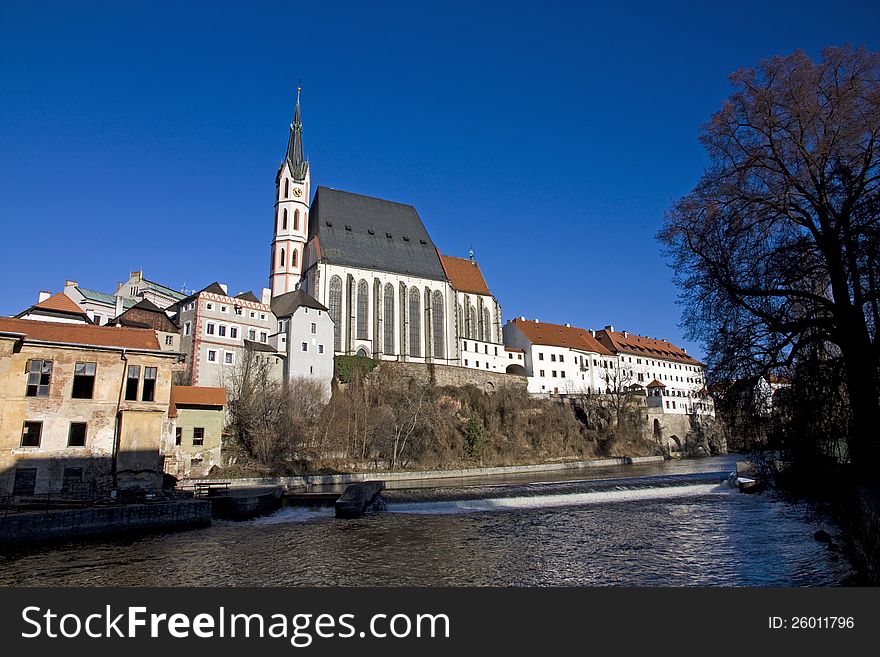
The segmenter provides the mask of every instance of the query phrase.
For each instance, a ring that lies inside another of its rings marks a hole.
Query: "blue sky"
[[[880,15],[876,3],[862,2],[615,3],[503,2],[382,3],[288,2],[0,2],[0,221],[5,229],[0,248],[0,314],[12,314],[31,304],[40,289],[59,291],[68,277],[87,287],[110,291],[134,269],[172,287],[198,289],[217,279],[235,292],[266,286],[275,174],[286,145],[296,86],[301,80],[305,147],[314,183],[414,204],[442,252],[465,257],[471,246],[508,319],[520,315],[595,329],[610,323],[617,328],[678,341],[700,353],[699,347],[682,340],[670,271],[654,238],[667,206],[694,185],[707,162],[696,135],[729,92],[727,74],[762,58],[800,48],[817,57],[824,45],[850,43],[880,50]]]

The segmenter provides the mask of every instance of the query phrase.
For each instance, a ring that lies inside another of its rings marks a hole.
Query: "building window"
[[[191,323],[192,322],[188,321],[184,323],[184,327],[183,334],[185,336],[189,336],[191,332]]]
[[[482,339],[487,342],[492,340],[492,334],[491,327],[490,314],[488,308],[483,308],[483,319],[481,329]]]
[[[217,362],[217,351],[210,348],[207,352],[207,361],[213,363]]]
[[[311,324],[310,322],[310,333],[314,336],[317,332],[317,327],[316,323],[312,322]]]
[[[87,423],[83,422],[71,422],[70,424],[68,440],[68,447],[85,447],[87,431]]]
[[[220,337],[224,337],[226,336],[227,328],[225,325],[219,325],[218,328],[218,336]]]
[[[215,333],[215,324],[210,322],[206,324],[206,334],[209,335],[214,335]]]
[[[93,399],[94,386],[96,371],[96,363],[75,363],[72,391],[71,396],[76,399]]]
[[[319,344],[318,347],[318,352],[319,354],[323,354],[324,352],[324,346],[323,344]]]
[[[265,321],[266,319],[266,314],[264,313],[260,313],[260,320]]]
[[[168,335],[166,336],[165,337],[165,346],[169,346],[173,345],[173,336],[169,335]]]
[[[301,351],[303,352],[307,352],[308,350],[308,343],[306,342],[302,342],[301,345]]]
[[[268,338],[268,334],[265,332],[261,332],[260,335],[260,342],[262,343],[266,343]]]
[[[249,313],[249,317],[251,318],[255,318],[256,317],[256,313],[252,311]]]
[[[144,374],[144,378],[142,394],[142,401],[146,401],[150,402],[154,401],[155,395],[155,390],[157,374],[157,367],[145,367]]]
[[[234,363],[234,352],[226,351],[224,353],[224,364],[229,365],[233,365]]]
[[[409,297],[409,355],[417,357],[421,356],[421,309],[420,294],[417,287],[410,288]]]
[[[284,196],[285,198],[289,198],[289,183],[290,183],[289,179],[285,179]]]
[[[291,254],[291,267],[295,267],[297,266],[298,258],[298,250],[294,249]]]
[[[466,367],[469,366],[469,361],[466,359],[465,358],[464,364]]]
[[[126,385],[125,399],[131,401],[136,401],[138,392],[140,375],[140,366],[136,365],[128,365]]]
[[[328,309],[331,318],[334,324],[334,347],[335,351],[341,351],[341,316],[342,294],[342,281],[339,276],[335,275],[330,278],[329,289]]]
[[[53,366],[53,361],[49,360],[28,360],[28,374],[26,396],[31,397],[48,397],[49,388]]]
[[[564,355],[559,355],[559,362],[564,362]]]
[[[475,309],[468,301],[467,312],[467,319],[468,323],[467,332],[467,336],[471,339],[478,339],[477,315]]]
[[[206,302],[206,310],[210,311],[213,310],[214,306],[213,303],[208,302],[207,304]]]
[[[237,339],[238,337],[238,327],[230,327],[230,338],[233,339]]]
[[[223,304],[220,308],[220,311],[223,313],[228,313],[228,307],[224,305]]]
[[[540,377],[545,377],[545,370],[540,370]]]
[[[234,309],[234,314],[237,316],[242,316],[243,312],[242,313],[242,308],[239,306],[235,306]]]
[[[542,353],[538,353],[538,358],[540,361],[544,360],[544,354]]]
[[[195,427],[193,430],[193,446],[200,446],[204,444],[204,428],[200,427]]]
[[[284,208],[282,215],[282,230],[286,230],[287,229],[288,221],[288,210]]]
[[[299,210],[295,210],[294,215],[294,220],[293,229],[298,231],[299,227]]]
[[[94,321],[96,325],[101,325],[103,319],[101,315],[94,315],[93,320]]]
[[[286,252],[284,248],[282,248],[280,252],[279,267],[279,268],[283,268],[285,266]]]
[[[369,293],[368,285],[366,280],[362,279],[358,282],[357,291],[356,304],[357,308],[356,329],[357,339],[367,340],[367,336]]]
[[[436,358],[445,358],[445,334],[443,297],[441,291],[435,290],[432,295],[432,313],[433,335],[433,356]]]
[[[42,428],[42,422],[36,421],[24,421],[22,436],[20,447],[40,447]]]
[[[256,330],[254,329],[249,329],[248,332],[248,339],[252,341],[256,341]]]
[[[566,376],[565,371],[561,371],[560,373],[560,377],[563,378]]]
[[[553,370],[555,371],[552,371],[552,378],[556,378],[557,376],[557,371]]]
[[[386,283],[384,290],[383,343],[383,349],[385,353],[392,354],[395,352],[394,328],[395,315],[394,300],[394,286],[390,283]]]

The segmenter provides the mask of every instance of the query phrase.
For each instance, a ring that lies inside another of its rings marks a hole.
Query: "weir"
[[[734,492],[726,483],[729,473],[724,471],[691,474],[637,477],[618,479],[586,480],[530,484],[509,484],[467,487],[393,490],[385,490],[382,495],[387,511],[395,513],[440,514],[563,506],[644,499],[673,498],[686,496]]]

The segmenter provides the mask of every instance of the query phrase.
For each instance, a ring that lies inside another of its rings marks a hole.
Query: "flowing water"
[[[550,474],[541,482],[527,481],[523,476],[480,481],[436,482],[385,492],[386,511],[356,520],[336,520],[331,509],[284,508],[271,515],[246,522],[218,522],[206,529],[104,540],[74,541],[47,547],[20,549],[0,554],[0,585],[425,585],[636,585],[806,586],[843,584],[854,573],[845,558],[836,550],[814,540],[813,533],[820,528],[835,534],[834,527],[807,519],[803,511],[771,494],[743,495],[721,482],[734,467],[733,457]]]

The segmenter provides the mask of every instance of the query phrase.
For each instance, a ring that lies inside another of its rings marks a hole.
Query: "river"
[[[336,520],[330,509],[283,508],[272,515],[246,522],[217,522],[205,529],[97,540],[80,540],[36,548],[20,548],[0,554],[0,585],[129,586],[133,585],[292,586],[301,585],[534,586],[613,585],[652,586],[822,586],[843,584],[854,574],[844,555],[812,538],[818,528],[835,534],[834,526],[808,519],[804,511],[772,494],[744,495],[725,486],[712,474],[733,471],[735,456],[553,474],[540,483],[517,476],[499,480],[445,482],[442,490],[432,481],[417,489],[388,491],[387,511],[355,520]]]

